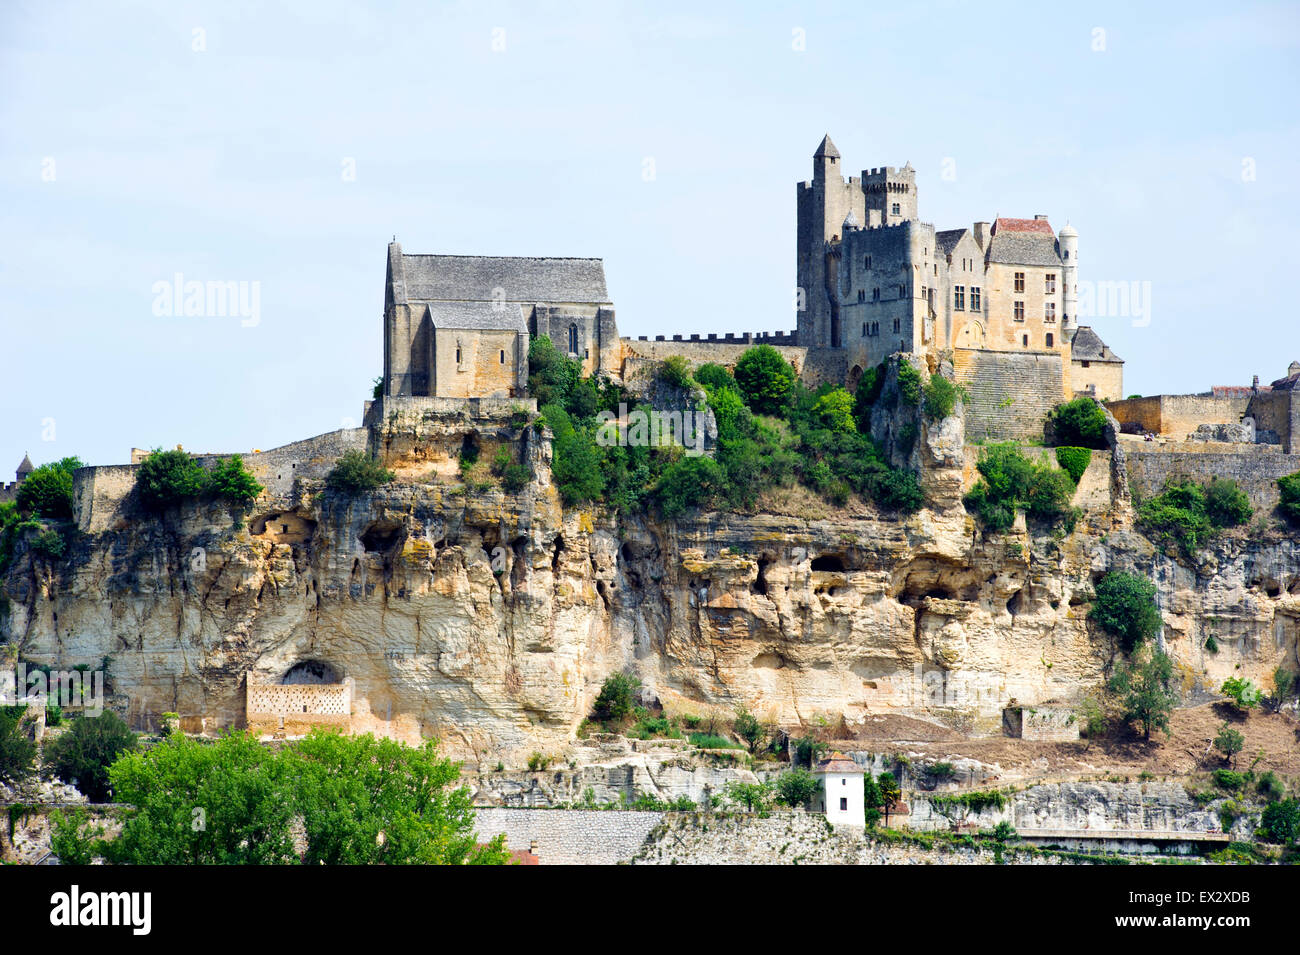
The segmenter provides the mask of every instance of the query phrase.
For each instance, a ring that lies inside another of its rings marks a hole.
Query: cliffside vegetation
[[[1283,514],[1296,524],[1300,524],[1300,471],[1278,479],[1280,498],[1279,507]]]
[[[737,362],[735,375],[717,364],[704,364],[692,375],[684,361],[668,359],[657,373],[661,383],[687,394],[689,404],[704,398],[717,423],[717,445],[713,456],[688,454],[679,443],[634,440],[624,423],[600,420],[600,412],[638,411],[638,402],[621,385],[580,377],[580,363],[560,354],[544,335],[531,342],[529,391],[537,397],[543,420],[554,432],[553,476],[565,503],[599,502],[625,512],[641,512],[653,506],[669,517],[697,507],[752,511],[764,489],[803,484],[834,503],[844,504],[854,493],[887,508],[909,512],[918,509],[925,499],[913,474],[889,466],[854,414],[855,400],[845,389],[827,385],[810,392],[797,381],[793,368],[770,345],[749,349]]]
[[[1105,433],[1107,422],[1105,411],[1092,398],[1081,397],[1058,405],[1049,416],[1049,429],[1056,435],[1053,444],[1103,450],[1107,447]]]
[[[161,511],[184,502],[205,499],[220,500],[241,507],[251,504],[263,488],[245,467],[239,454],[218,462],[210,469],[204,468],[194,457],[179,449],[167,451],[157,449],[140,464],[136,477],[136,486],[142,503],[150,510]]]
[[[1155,542],[1167,544],[1175,544],[1188,556],[1204,546],[1224,529],[1248,523],[1253,514],[1253,509],[1246,495],[1232,479],[1214,478],[1205,486],[1190,480],[1173,480],[1166,482],[1161,493],[1139,504],[1137,510],[1138,527]]]
[[[327,487],[348,494],[356,494],[371,490],[394,479],[394,474],[363,452],[356,450],[348,450],[340,459],[328,475],[326,481]]]
[[[1075,481],[1066,470],[1052,467],[1045,459],[1031,459],[1012,443],[993,445],[983,450],[976,466],[981,476],[964,500],[966,507],[978,516],[985,527],[994,531],[1008,531],[1013,525],[1017,511],[1023,510],[1027,516],[1051,525],[1064,524],[1066,531],[1072,531],[1079,512],[1069,504],[1075,489]]]
[[[77,457],[66,457],[58,461],[40,466],[31,472],[19,487],[14,500],[0,504],[0,573],[7,569],[12,560],[17,541],[25,536],[36,553],[48,559],[57,559],[63,556],[75,532],[73,523],[73,488],[72,473],[84,465]]]

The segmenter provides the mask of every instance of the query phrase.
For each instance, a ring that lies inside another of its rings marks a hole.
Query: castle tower
[[[883,167],[863,171],[861,182],[868,214],[864,219],[869,222],[879,221],[882,225],[891,226],[907,221],[915,221],[918,217],[917,189],[914,169],[909,162],[903,168]]]
[[[1067,223],[1058,233],[1060,252],[1063,264],[1062,284],[1063,300],[1061,332],[1064,339],[1069,340],[1078,320],[1077,309],[1078,294],[1077,290],[1078,272],[1077,274],[1078,232]]]
[[[797,313],[797,334],[799,343],[808,347],[838,347],[840,342],[839,323],[839,305],[835,291],[837,250],[833,247],[841,237],[842,225],[848,216],[853,215],[856,222],[867,222],[860,180],[856,176],[845,180],[841,170],[841,156],[833,141],[826,134],[813,155],[813,179],[797,184],[797,231],[796,278],[798,290]]]
[[[27,477],[27,476],[35,470],[29,456],[25,453],[24,457],[16,470],[16,483],[22,483]]]

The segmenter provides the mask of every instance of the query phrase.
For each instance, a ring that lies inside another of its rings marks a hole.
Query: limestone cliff
[[[567,746],[607,673],[628,667],[671,713],[746,707],[786,725],[899,713],[939,719],[965,732],[997,732],[1006,705],[1071,704],[1102,680],[1112,646],[1086,619],[1092,584],[1109,567],[1137,570],[1159,583],[1167,644],[1190,700],[1237,674],[1263,684],[1279,661],[1295,667],[1300,616],[1300,542],[1280,534],[1224,537],[1194,567],[1159,552],[1130,528],[1131,507],[1116,488],[1111,456],[1099,453],[1075,496],[1085,514],[1071,535],[984,535],[959,503],[974,457],[954,428],[942,422],[921,434],[916,453],[933,505],[907,518],[861,506],[818,514],[701,514],[670,522],[561,508],[545,469],[545,447],[534,454],[535,481],[520,494],[458,482],[453,469],[431,466],[418,483],[396,483],[355,499],[323,490],[320,481],[297,480],[291,492],[265,495],[248,517],[198,505],[159,518],[140,515],[85,533],[57,563],[22,551],[3,583],[9,599],[2,632],[28,659],[65,667],[109,658],[114,702],[137,728],[156,728],[161,713],[177,711],[189,732],[242,724],[247,676],[273,683],[301,660],[324,661],[353,683],[353,725],[412,740],[436,734],[451,753],[485,766]],[[1204,649],[1212,633],[1219,651]]]

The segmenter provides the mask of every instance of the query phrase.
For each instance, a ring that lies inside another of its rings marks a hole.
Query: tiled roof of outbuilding
[[[817,764],[815,772],[820,774],[825,773],[863,773],[863,768],[839,751],[835,751],[825,760]]]
[[[1031,219],[997,218],[992,229],[993,233],[1004,232],[1021,232],[1043,234],[1055,238],[1055,234],[1047,219]]]
[[[1095,332],[1090,326],[1078,326],[1072,341],[1071,360],[1080,360],[1122,362],[1121,358],[1114,353]]]

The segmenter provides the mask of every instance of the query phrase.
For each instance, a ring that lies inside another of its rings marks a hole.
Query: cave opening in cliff
[[[553,573],[558,572],[560,568],[561,556],[564,549],[564,541],[562,536],[557,535],[555,539],[551,567]]]
[[[280,681],[282,685],[322,685],[337,684],[342,682],[342,678],[330,664],[317,660],[308,660],[297,663],[286,672]]]
[[[768,569],[773,562],[773,558],[767,555],[762,555],[758,558],[757,567],[757,575],[754,583],[751,589],[754,594],[768,595],[769,591],[769,587],[766,575]]]
[[[385,552],[394,548],[402,538],[402,525],[394,522],[376,522],[369,525],[360,535],[360,539],[366,552]]]
[[[824,554],[813,559],[811,563],[811,571],[834,572],[842,572],[846,569],[844,561],[842,556],[834,554]]]

